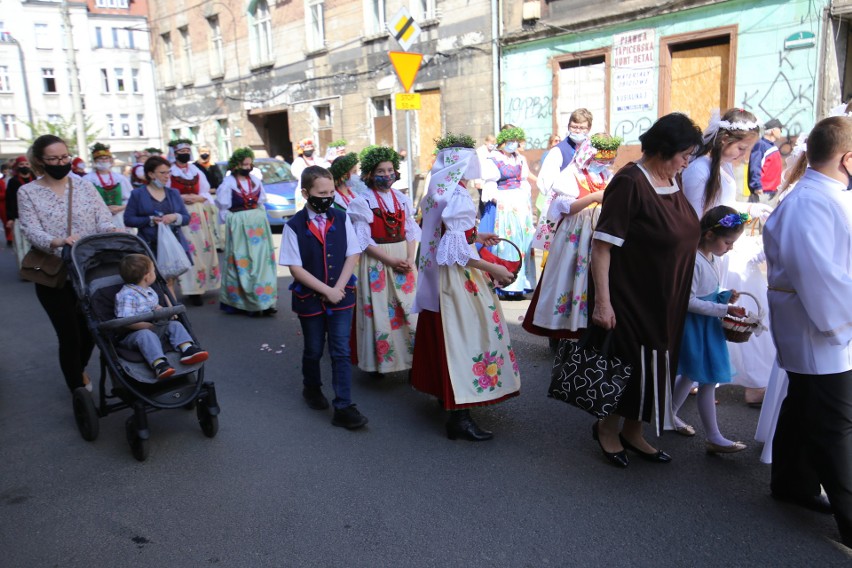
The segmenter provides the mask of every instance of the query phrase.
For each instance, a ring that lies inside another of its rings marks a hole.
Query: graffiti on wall
[[[653,123],[653,119],[647,116],[643,116],[635,119],[626,119],[618,122],[613,131],[614,136],[621,137],[625,144],[638,144],[640,135],[647,131]]]
[[[533,120],[548,119],[552,116],[552,97],[548,96],[531,96],[527,97],[514,97],[509,100],[505,112],[506,121],[521,126],[527,121]]]
[[[757,115],[758,119],[764,122],[774,117],[783,123],[787,141],[780,147],[782,154],[788,154],[793,149],[789,139],[799,135],[812,121],[812,111],[814,107],[813,94],[814,83],[789,78],[796,66],[789,56],[792,52],[780,51],[777,72],[767,87],[744,92],[741,106]]]

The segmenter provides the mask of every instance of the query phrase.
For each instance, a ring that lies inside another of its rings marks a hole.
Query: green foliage
[[[624,140],[620,137],[612,137],[608,135],[595,134],[591,137],[590,142],[595,149],[602,150],[617,150]]]
[[[77,130],[76,119],[73,115],[67,119],[63,118],[56,122],[39,119],[31,123],[26,121],[23,121],[30,130],[31,135],[27,142],[31,145],[40,135],[50,134],[63,139],[66,143],[70,155],[75,156],[79,154],[77,144]],[[84,117],[85,140],[86,146],[94,142],[98,136],[101,130],[95,130],[88,118]]]
[[[193,145],[193,144],[192,140],[185,138],[180,138],[173,140],[169,141],[168,145],[173,148],[180,144],[187,144],[191,146]]]
[[[347,145],[347,141],[344,139],[339,139],[332,142],[327,146],[332,147],[344,147]]]
[[[380,163],[388,161],[392,163],[395,171],[399,171],[400,157],[398,153],[392,148],[384,146],[369,146],[362,151],[360,156],[361,168],[361,173],[362,177],[372,173]]]
[[[434,140],[436,147],[439,151],[444,149],[453,147],[462,148],[470,148],[472,149],[476,147],[476,142],[474,138],[466,134],[456,134],[448,132],[445,136]]]
[[[334,178],[335,184],[338,184],[358,162],[358,157],[354,152],[350,152],[335,159],[330,166],[329,170]]]
[[[252,149],[248,147],[243,147],[235,150],[229,159],[228,164],[228,168],[232,171],[238,168],[241,163],[247,158],[252,158],[254,161],[255,155]]]
[[[522,141],[526,139],[524,130],[519,127],[506,128],[508,129],[501,130],[497,137],[497,144],[500,145],[508,141]]]

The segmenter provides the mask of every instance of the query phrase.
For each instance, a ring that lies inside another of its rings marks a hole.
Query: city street
[[[355,433],[331,426],[331,411],[311,411],[301,399],[301,339],[297,320],[290,310],[289,277],[280,271],[278,315],[258,320],[221,313],[216,295],[208,293],[204,307],[187,307],[192,324],[211,354],[205,376],[216,384],[221,410],[219,436],[204,437],[193,413],[181,410],[151,414],[150,457],[143,464],[132,458],[123,427],[129,411],[102,418],[97,441],[84,442],[75,426],[70,399],[59,371],[55,336],[30,284],[18,280],[12,249],[0,249],[0,293],[4,308],[0,328],[0,564],[10,568],[43,567],[223,566],[232,567],[325,566],[393,567],[690,566],[802,566],[839,567],[852,565],[852,552],[834,541],[839,537],[833,518],[772,501],[768,491],[769,466],[759,463],[760,445],[752,440],[759,412],[744,405],[740,387],[719,388],[719,421],[724,435],[750,443],[747,451],[731,456],[707,456],[694,400],[689,400],[681,416],[700,431],[694,439],[666,433],[658,444],[675,458],[670,465],[649,464],[633,455],[627,471],[609,466],[590,434],[591,416],[546,396],[551,362],[546,340],[525,333],[517,322],[529,302],[503,302],[521,368],[522,395],[505,403],[472,411],[482,426],[495,432],[494,440],[480,444],[446,440],[444,415],[433,399],[411,390],[403,373],[376,379],[355,370],[352,397],[371,422]],[[88,369],[94,380],[98,370],[97,350]],[[326,394],[331,396],[329,363],[325,359]]]

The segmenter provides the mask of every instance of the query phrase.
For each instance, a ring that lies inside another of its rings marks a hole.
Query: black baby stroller
[[[186,366],[180,363],[180,355],[167,346],[164,354],[176,373],[168,379],[157,381],[152,370],[139,352],[122,348],[118,344],[119,338],[126,333],[125,326],[135,323],[166,321],[175,315],[198,345],[197,339],[185,314],[185,306],[177,304],[159,271],[153,287],[161,298],[161,305],[170,305],[162,301],[167,297],[171,306],[144,315],[115,319],[115,296],[124,284],[119,274],[119,263],[124,256],[133,253],[143,254],[156,261],[147,244],[136,236],[124,233],[93,234],[82,238],[64,252],[71,280],[100,353],[99,405],[95,405],[92,394],[83,387],[77,388],[73,394],[74,415],[82,437],[89,442],[95,440],[99,432],[99,418],[127,408],[134,412],[125,422],[126,436],[135,458],[140,461],[147,459],[149,434],[147,414],[158,410],[194,407],[203,433],[211,438],[217,434],[219,409],[213,383],[204,381],[204,363]],[[107,376],[112,380],[107,388]]]

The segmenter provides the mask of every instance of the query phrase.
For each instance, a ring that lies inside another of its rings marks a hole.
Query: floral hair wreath
[[[148,147],[150,148],[146,148],[142,151],[155,155],[162,155],[162,150],[158,148],[152,147]]]
[[[506,128],[508,129],[501,130],[497,137],[497,144],[500,145],[504,144],[506,142],[514,140],[518,141],[522,141],[526,139],[524,130],[519,127]]]
[[[743,225],[751,220],[749,213],[731,213],[722,217],[713,228],[734,228]]]
[[[379,164],[386,161],[391,162],[395,171],[399,171],[400,158],[399,154],[392,148],[385,146],[369,146],[361,152],[359,157],[361,165],[360,171],[362,177],[369,175],[377,168]]]
[[[708,127],[704,132],[703,139],[704,144],[707,144],[715,138],[721,128],[727,131],[737,130],[745,132],[750,131],[759,131],[762,126],[762,123],[751,121],[742,121],[738,120],[733,122],[721,119],[720,110],[715,108],[712,112]]]
[[[110,146],[99,142],[96,142],[90,149],[93,160],[102,157],[106,157],[111,158],[112,154],[110,150]]]
[[[350,152],[335,159],[330,166],[329,169],[334,179],[335,184],[339,184],[353,167],[358,163],[358,157],[354,152]]]
[[[167,144],[173,148],[178,148],[182,146],[192,146],[193,142],[191,140],[184,138],[172,140]]]
[[[256,157],[252,149],[248,147],[243,147],[235,150],[231,156],[228,161],[228,168],[233,171],[238,168],[243,161],[247,158],[252,158],[252,160]]]
[[[466,134],[455,134],[449,131],[445,136],[434,140],[436,147],[438,151],[448,148],[456,147],[457,148],[467,148],[472,149],[476,147],[476,142],[474,138]]]

